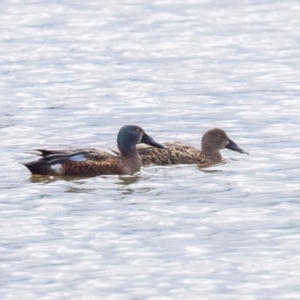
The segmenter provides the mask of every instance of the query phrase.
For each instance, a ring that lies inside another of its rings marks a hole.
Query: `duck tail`
[[[29,171],[33,174],[44,175],[50,175],[49,172],[50,171],[49,166],[46,165],[42,162],[38,160],[39,161],[34,161],[26,163],[21,163],[26,167],[27,167]]]

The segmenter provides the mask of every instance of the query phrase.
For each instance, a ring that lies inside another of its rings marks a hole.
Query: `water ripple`
[[[204,1],[116,1],[112,2],[90,1],[85,3],[65,1],[46,2],[42,1],[15,1],[2,3],[1,33],[1,93],[0,132],[2,145],[0,158],[3,171],[0,175],[0,235],[1,299],[146,299],[150,300],[197,299],[257,299],[273,299],[299,299],[299,181],[300,173],[298,165],[300,131],[299,116],[299,3],[295,1]],[[36,148],[98,147],[116,149],[116,136],[120,127],[130,123],[139,124],[158,141],[179,141],[199,147],[202,134],[211,127],[223,127],[233,140],[250,152],[249,157],[223,149],[226,161],[222,164],[203,169],[195,165],[185,165],[145,168],[133,176],[105,176],[87,179],[31,176],[20,163],[34,158],[24,153]]]

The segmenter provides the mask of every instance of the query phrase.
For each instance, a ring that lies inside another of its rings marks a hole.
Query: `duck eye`
[[[136,128],[136,132],[139,133],[141,132],[141,129],[140,128]]]

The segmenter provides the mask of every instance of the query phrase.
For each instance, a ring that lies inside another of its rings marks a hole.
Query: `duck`
[[[142,159],[143,166],[160,165],[189,164],[195,164],[207,166],[221,162],[223,159],[220,150],[226,148],[230,150],[250,155],[249,153],[240,148],[234,141],[229,138],[225,130],[218,128],[214,128],[207,131],[203,136],[201,142],[201,150],[180,142],[163,143],[168,149],[158,149],[146,147],[138,147],[137,150]]]
[[[36,149],[29,153],[38,155],[43,157],[37,160],[25,163],[24,164],[32,174],[60,176],[91,177],[102,175],[131,175],[141,170],[142,162],[135,145],[142,143],[166,150],[166,146],[158,143],[144,131],[142,127],[135,125],[124,125],[119,131],[117,137],[117,144],[119,151],[119,155],[110,154],[110,153],[93,148],[88,148],[68,150],[54,150]]]

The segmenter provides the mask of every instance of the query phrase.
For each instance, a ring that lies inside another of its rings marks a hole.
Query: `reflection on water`
[[[118,189],[122,191],[122,194],[127,194],[134,193],[135,189],[129,186],[141,180],[140,172],[132,176],[128,175],[124,176],[112,175],[106,176],[102,176],[103,180],[101,184],[94,188],[86,188],[86,182],[91,178],[81,177],[58,176],[38,175],[30,175],[29,180],[32,183],[36,183],[51,184],[57,181],[67,181],[74,182],[75,186],[70,186],[65,189],[65,192],[70,193],[82,193],[89,192],[101,188],[108,189],[106,188]],[[113,185],[106,185],[106,180],[110,181]],[[148,188],[144,188],[145,192],[149,190]]]
[[[130,185],[134,183],[136,183],[140,180],[141,180],[140,174],[136,174],[131,176],[130,175],[124,176],[119,176],[119,178],[120,182],[116,184],[126,185]]]
[[[72,181],[77,181],[78,184],[83,184],[78,181],[78,180],[83,180],[88,178],[86,177],[79,177],[63,176],[59,176],[41,175],[31,174],[29,180],[29,181],[33,183],[44,182],[42,183],[47,183],[59,180]],[[103,175],[102,178],[118,178],[120,182],[116,182],[116,184],[122,184],[129,185],[136,182],[140,179],[140,175],[138,172],[137,174],[131,175],[120,176],[116,175],[108,175],[110,176]]]
[[[61,176],[57,176],[41,175],[33,174],[35,175],[30,175],[29,180],[30,182],[35,183],[52,183],[52,182],[60,180],[71,181],[83,179],[86,179],[83,177],[77,177]]]
[[[1,34],[1,90],[0,133],[1,138],[0,207],[1,299],[200,299],[261,299],[292,299],[299,299],[299,239],[299,145],[300,139],[299,72],[299,16],[300,4],[296,1],[185,1],[115,1],[105,3],[101,1],[41,1],[7,1],[2,3]],[[102,176],[91,178],[67,178],[32,176],[18,161],[29,160],[25,152],[38,148],[61,149],[91,147],[116,150],[116,135],[121,126],[132,123],[140,125],[158,141],[179,141],[198,147],[203,133],[210,128],[221,127],[252,155],[248,156],[224,150],[225,163],[204,168],[194,165],[184,165],[144,168],[135,176]]]
[[[198,165],[197,166],[198,169],[204,172],[217,172],[220,170],[212,170],[211,167],[217,167],[225,164],[230,162],[230,160],[228,159],[223,159],[223,160],[217,163],[200,164]]]

